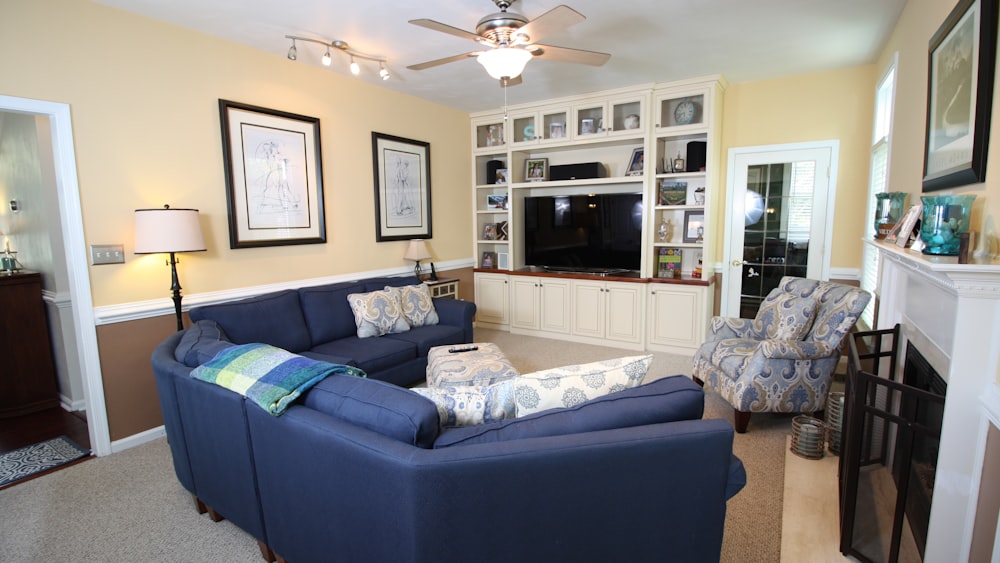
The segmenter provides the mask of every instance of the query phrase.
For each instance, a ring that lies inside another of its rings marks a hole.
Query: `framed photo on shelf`
[[[496,170],[495,184],[500,185],[504,185],[508,183],[508,170],[504,168]]]
[[[220,99],[219,103],[231,248],[326,243],[319,119]]]
[[[508,209],[508,195],[504,194],[487,194],[487,209],[504,210]]]
[[[642,176],[644,169],[644,148],[634,148],[632,152],[626,174],[626,176]]]
[[[504,252],[500,252],[497,256],[497,261],[496,268],[503,270],[509,269],[509,254]]]
[[[525,181],[532,182],[546,181],[547,177],[548,168],[547,164],[548,160],[547,158],[537,158],[533,159],[527,159],[525,165]]]
[[[431,210],[430,143],[375,132],[372,132],[376,223],[376,242],[416,239],[427,239],[432,237]]]
[[[666,179],[661,179],[658,188],[658,198],[657,205],[663,206],[668,205],[684,205],[687,200],[687,182],[680,181],[674,181]]]
[[[703,241],[704,231],[704,212],[701,210],[686,210],[684,222],[683,242],[690,243],[699,243]]]
[[[497,239],[497,223],[484,223],[481,239],[484,240],[488,240],[492,241]]]
[[[959,0],[930,41],[928,59],[928,101],[925,148],[923,191],[928,192],[985,181],[987,150],[993,93],[997,36],[997,0]]]
[[[565,124],[561,122],[554,122],[549,125],[549,138],[554,139],[565,138]]]
[[[909,243],[910,237],[918,220],[922,214],[923,208],[922,204],[916,204],[911,206],[897,224],[899,228],[894,241],[898,247],[905,248]]]
[[[486,251],[482,253],[480,268],[487,269],[494,269],[498,267],[498,257],[496,252],[490,251]]]

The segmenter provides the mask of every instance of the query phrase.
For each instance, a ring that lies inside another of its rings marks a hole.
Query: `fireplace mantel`
[[[876,328],[890,328],[899,322],[903,338],[913,343],[948,383],[937,470],[925,556],[927,562],[966,561],[970,552],[988,431],[994,413],[1000,412],[998,385],[1000,318],[1000,261],[979,259],[960,265],[956,257],[929,256],[888,243],[867,240],[883,257],[878,289],[879,307]]]

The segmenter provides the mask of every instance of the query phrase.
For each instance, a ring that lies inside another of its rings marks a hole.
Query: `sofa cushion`
[[[363,293],[367,291],[364,283],[356,282],[345,282],[298,289],[304,317],[313,343],[323,343],[338,339],[355,335],[357,330],[352,309],[346,296],[353,293]]]
[[[418,357],[416,344],[392,337],[368,338],[361,339],[356,336],[351,336],[314,347],[311,352],[333,356],[349,357],[354,361],[355,365],[369,373],[372,373],[399,365]]]
[[[351,307],[357,329],[357,337],[362,338],[376,337],[391,333],[407,332],[410,328],[403,316],[398,292],[381,290],[364,293],[347,295]]]
[[[439,433],[439,414],[434,404],[426,399],[403,388],[377,380],[335,376],[323,380],[307,393],[303,399],[303,405],[349,423],[357,425],[391,438],[423,448],[430,448]]]
[[[527,416],[474,426],[443,430],[434,444],[434,448],[550,436],[556,436],[685,420],[696,420],[702,418],[704,405],[704,393],[701,388],[685,376],[671,376],[615,393],[602,396],[569,408],[547,410]]]
[[[237,301],[195,308],[190,311],[191,320],[195,322],[207,319],[215,321],[224,331],[231,341],[237,344],[264,343],[293,352],[305,351],[311,347],[310,335],[301,310],[298,293],[294,290],[286,290]]]
[[[416,345],[418,356],[427,356],[432,347],[459,344],[464,343],[464,330],[460,327],[445,325],[433,325],[414,328],[407,332],[385,335],[382,339],[394,339],[404,341]]]
[[[522,375],[514,380],[518,417],[552,408],[571,407],[602,395],[634,387],[642,383],[652,359],[652,355],[627,357],[551,369]]]
[[[779,288],[774,288],[761,304],[752,326],[760,339],[801,340],[808,334],[813,324],[817,307],[817,301],[810,297],[801,297],[785,292]]]
[[[300,355],[314,360],[337,364],[347,365],[356,367],[356,362],[351,358],[340,356],[318,353],[310,350],[301,352]]]
[[[410,327],[419,327],[439,324],[439,320],[429,288],[423,283],[415,285],[410,285],[398,287],[386,286],[385,291],[395,291],[398,295],[403,315]]]
[[[484,423],[504,420],[515,417],[516,412],[512,382],[507,381],[483,387],[447,386],[432,388],[413,388],[410,390],[429,399],[436,405],[442,427],[479,425]]]
[[[220,351],[234,345],[228,338],[216,322],[209,320],[203,320],[195,323],[185,331],[174,352],[175,359],[189,367],[195,367],[209,361]]]
[[[395,277],[376,277],[362,280],[358,283],[363,283],[366,287],[366,291],[374,291],[384,289],[385,286],[400,287],[410,285],[415,285],[421,283],[419,279],[413,275]]]

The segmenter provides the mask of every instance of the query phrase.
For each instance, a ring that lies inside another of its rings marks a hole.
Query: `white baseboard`
[[[159,438],[165,436],[165,427],[161,425],[146,431],[138,433],[123,439],[114,441],[111,444],[112,453],[118,453],[137,446],[141,445]]]

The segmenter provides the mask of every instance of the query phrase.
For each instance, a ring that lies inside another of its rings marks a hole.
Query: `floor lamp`
[[[135,254],[168,253],[172,283],[171,287],[176,317],[178,331],[183,330],[181,307],[181,287],[178,279],[175,253],[184,252],[205,251],[206,249],[199,221],[198,209],[173,209],[165,205],[159,209],[135,209]]]

